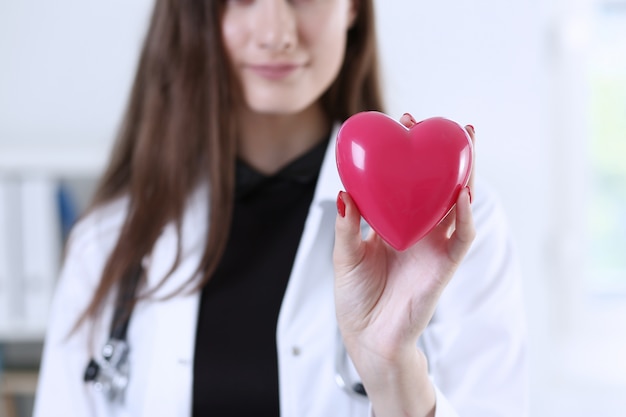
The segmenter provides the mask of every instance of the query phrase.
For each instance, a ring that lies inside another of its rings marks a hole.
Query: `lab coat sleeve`
[[[98,415],[97,410],[105,410],[104,405],[95,403],[101,401],[83,381],[83,374],[90,355],[89,342],[93,332],[87,329],[91,326],[82,326],[76,331],[72,333],[74,325],[89,303],[100,277],[103,255],[97,239],[93,238],[94,232],[91,221],[80,223],[73,231],[68,244],[66,256],[56,287],[49,318],[34,408],[34,417],[85,417]],[[96,338],[96,344],[100,341]]]
[[[434,387],[436,398],[436,412],[435,417],[443,416],[448,417],[458,416],[458,415],[450,403],[443,395],[439,389],[435,385]],[[369,411],[369,417],[377,417],[372,408],[370,404]]]
[[[494,196],[486,187],[478,185],[476,189],[476,200],[472,207],[477,233],[476,238],[465,260],[442,295],[432,320],[421,338],[420,343],[428,359],[430,375],[436,390],[436,417],[460,416],[465,417],[514,417],[527,415],[527,366],[525,317],[519,269],[503,212]]]

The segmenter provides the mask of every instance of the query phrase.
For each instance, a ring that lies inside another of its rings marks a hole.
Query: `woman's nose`
[[[276,52],[287,51],[291,49],[296,45],[297,39],[297,35],[296,18],[291,6],[287,0],[261,0],[259,3],[259,11],[254,27],[255,35],[257,43],[261,48]]]

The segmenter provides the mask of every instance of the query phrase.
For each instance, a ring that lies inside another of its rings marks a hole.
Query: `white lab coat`
[[[35,417],[142,416],[191,416],[193,362],[199,293],[183,294],[167,300],[138,303],[129,326],[128,337],[130,348],[130,379],[124,406],[110,406],[102,395],[83,382],[85,366],[91,357],[100,359],[100,350],[107,338],[112,314],[110,305],[104,310],[100,326],[84,326],[69,338],[70,330],[92,297],[106,260],[115,243],[125,216],[127,200],[121,199],[91,214],[78,224],[71,235],[67,256],[58,284],[49,322],[34,413]],[[477,229],[477,237],[466,259],[441,297],[435,315],[418,343],[428,357],[431,376],[437,395],[437,417],[460,416],[521,416],[526,414],[526,369],[525,330],[519,274],[502,212],[487,189],[478,184],[474,192],[473,210]],[[334,139],[330,140],[280,313],[277,328],[281,417],[363,417],[371,412],[368,402],[349,395],[335,383],[335,349],[339,341],[333,301],[332,253],[337,193],[342,187],[337,173],[334,156]],[[208,191],[200,187],[189,201],[183,220],[181,263],[155,297],[166,295],[188,280],[200,260],[206,235]],[[177,239],[175,228],[171,225],[165,228],[146,263],[148,287],[155,287],[169,270],[175,258]],[[255,340],[250,340],[250,349],[254,349]],[[241,392],[243,402],[247,393]]]

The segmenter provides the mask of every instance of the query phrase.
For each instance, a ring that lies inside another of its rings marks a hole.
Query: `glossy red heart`
[[[355,202],[363,217],[374,230],[390,245],[397,250],[405,250],[429,233],[453,207],[461,189],[467,185],[472,170],[473,150],[471,139],[465,129],[456,122],[440,117],[426,119],[408,128],[381,112],[363,112],[354,115],[344,122],[338,133],[336,148],[336,157],[339,174],[345,188]]]

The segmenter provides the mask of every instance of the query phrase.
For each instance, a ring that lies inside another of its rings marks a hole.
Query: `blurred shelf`
[[[36,371],[14,370],[3,373],[0,385],[0,392],[4,395],[34,395],[36,390],[38,379],[38,374]]]
[[[12,327],[10,328],[0,328],[0,344],[5,343],[35,343],[42,342],[45,337],[45,328],[31,328],[33,329],[17,328]]]
[[[0,343],[13,344],[40,342],[45,338],[48,304],[51,298],[63,243],[62,228],[71,226],[84,201],[88,199],[95,181],[104,170],[110,151],[110,144],[105,145],[62,143],[0,143]],[[61,196],[61,183],[67,197],[62,211]]]
[[[0,144],[0,175],[8,176],[21,174],[55,176],[87,176],[92,177],[99,176],[104,170],[110,151],[110,146],[97,145],[51,144],[41,144],[17,145]]]
[[[38,373],[36,370],[26,371],[11,371],[3,372],[0,376],[0,416],[5,415],[8,417],[18,417],[26,412],[22,410],[22,413],[18,412],[22,409],[18,405],[18,401],[21,397],[34,398],[36,392],[38,381]],[[26,413],[32,414],[32,409]]]

